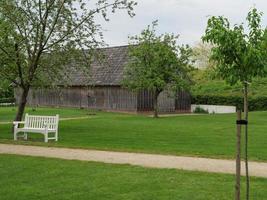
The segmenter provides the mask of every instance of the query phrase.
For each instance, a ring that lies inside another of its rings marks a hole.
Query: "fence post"
[[[236,200],[240,200],[240,186],[241,162],[241,124],[238,124],[237,122],[237,134],[236,153],[236,183],[235,192]],[[242,117],[242,114],[240,110],[238,110],[237,113],[237,120],[240,121]]]

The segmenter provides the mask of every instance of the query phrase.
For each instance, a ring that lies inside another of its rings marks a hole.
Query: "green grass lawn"
[[[212,174],[196,172],[191,172],[175,170],[153,169],[123,165],[116,165],[87,162],[40,158],[6,155],[0,155],[0,200],[13,200],[17,199],[22,200],[56,200],[54,199],[66,200],[128,200],[225,200],[234,199],[234,176],[221,174]],[[251,199],[256,199],[261,200],[266,199],[267,193],[266,187],[267,183],[267,179],[251,178]],[[245,187],[243,178],[242,192],[244,196]]]
[[[225,158],[234,158],[235,154],[236,135],[235,114],[213,115],[180,116],[155,119],[145,116],[96,112],[96,115],[89,119],[74,120],[68,121],[61,121],[59,133],[60,139],[58,143],[52,142],[48,144],[51,146],[82,148],[122,151],[154,153],[162,154],[185,155]],[[252,112],[250,115],[250,122],[249,133],[250,137],[249,148],[249,158],[252,160],[260,160],[267,161],[267,112]],[[56,109],[38,108],[33,114],[60,114],[60,117],[87,116],[92,113],[86,110],[66,109]],[[12,141],[12,135],[10,134],[11,124],[0,124],[0,142],[8,142]],[[10,108],[0,108],[0,121],[12,120],[15,111]],[[42,145],[47,145],[43,143],[43,137],[34,135],[30,135],[32,142],[18,142],[18,143]],[[29,108],[27,112],[33,112]]]

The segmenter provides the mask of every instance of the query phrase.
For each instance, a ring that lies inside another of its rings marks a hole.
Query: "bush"
[[[235,106],[239,109],[242,109],[243,107],[243,97],[241,96],[232,96],[214,95],[196,95],[192,97],[192,104],[196,104],[215,105],[222,105]],[[249,111],[254,111],[267,110],[267,97],[263,96],[259,96],[257,97],[249,97]]]
[[[3,103],[15,103],[15,98],[0,98],[0,104]]]
[[[6,98],[10,98],[14,97],[14,91],[12,86],[10,85],[8,85],[4,82],[0,82],[0,99]]]
[[[206,114],[210,113],[208,111],[198,106],[197,106],[194,111],[194,113],[199,113]]]

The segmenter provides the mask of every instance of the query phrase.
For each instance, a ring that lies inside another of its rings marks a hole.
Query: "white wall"
[[[236,111],[236,107],[234,106],[226,106],[210,105],[191,105],[191,112],[193,113],[196,108],[199,107],[203,109],[208,111],[210,114],[215,113],[235,113]]]

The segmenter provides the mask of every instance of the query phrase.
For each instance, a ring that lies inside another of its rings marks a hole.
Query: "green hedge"
[[[0,98],[0,103],[15,103],[15,98]]]
[[[235,106],[239,109],[242,109],[243,107],[243,97],[239,96],[229,96],[209,95],[194,95],[192,98],[192,104],[196,104],[215,105],[224,105]],[[249,110],[252,111],[267,110],[267,97],[263,96],[259,97],[249,97]]]
[[[5,88],[1,87],[1,82],[0,84],[0,99],[9,98],[14,98],[14,91],[12,86],[7,87]]]

